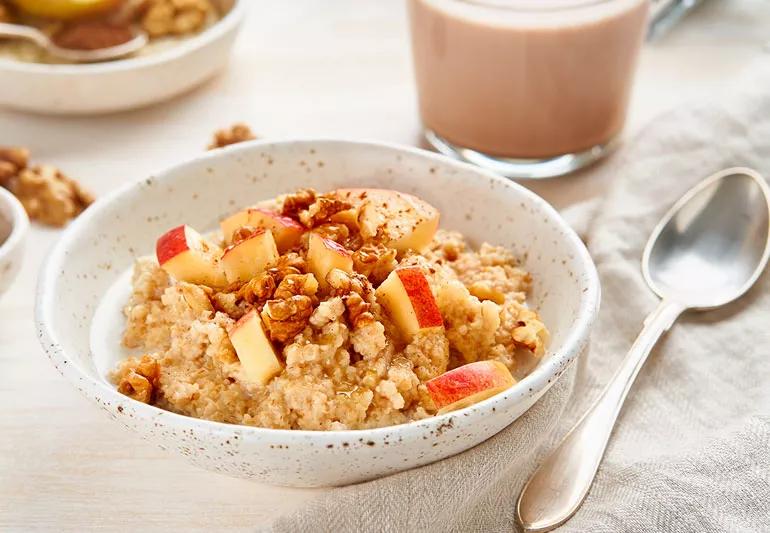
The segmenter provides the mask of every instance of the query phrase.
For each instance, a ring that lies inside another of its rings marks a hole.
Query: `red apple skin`
[[[168,231],[159,238],[156,243],[156,254],[158,262],[161,265],[181,253],[189,249],[186,238],[185,225],[181,225]]]
[[[322,241],[326,248],[330,249],[344,256],[348,257],[352,256],[351,252],[341,245],[335,241],[324,237],[322,237]]]
[[[486,360],[460,366],[426,382],[426,386],[434,403],[439,410],[463,399],[481,392],[499,388],[504,389],[516,383],[509,371],[501,362]]]
[[[398,276],[411,303],[417,319],[420,328],[444,327],[443,320],[439,309],[433,296],[429,285],[422,271],[419,267],[404,267],[396,270]]]

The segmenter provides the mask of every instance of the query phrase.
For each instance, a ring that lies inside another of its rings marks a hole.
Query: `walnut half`
[[[154,400],[159,381],[160,373],[160,366],[157,361],[148,355],[144,355],[140,360],[132,360],[133,365],[127,367],[118,384],[118,391],[123,394],[131,398],[144,403],[150,403]]]
[[[48,165],[38,165],[21,170],[18,175],[12,178],[7,182],[6,186],[20,201],[31,218],[45,224],[56,226],[63,226],[68,221],[78,215],[95,200],[93,196],[82,188],[77,182],[67,177],[55,167]]]
[[[308,325],[310,317],[313,311],[313,301],[310,296],[302,295],[296,295],[286,299],[268,301],[262,311],[261,316],[270,338],[272,341],[286,342],[292,339]]]

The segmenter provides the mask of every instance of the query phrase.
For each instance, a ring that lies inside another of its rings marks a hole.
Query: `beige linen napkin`
[[[496,436],[466,452],[432,465],[362,484],[332,490],[300,511],[275,521],[273,531],[354,532],[383,531],[510,531],[515,529],[514,508],[521,487],[547,449],[559,439],[600,390],[627,351],[656,300],[643,281],[639,268],[642,247],[656,222],[677,198],[696,182],[717,170],[736,165],[751,166],[770,177],[770,72],[750,77],[737,90],[720,95],[729,105],[685,108],[659,117],[596,172],[603,173],[611,187],[587,226],[587,241],[603,284],[603,304],[589,352],[526,414]],[[593,487],[582,509],[561,530],[570,532],[671,531],[770,531],[770,276],[767,272],[742,300],[719,311],[685,315],[652,354],[629,397]]]

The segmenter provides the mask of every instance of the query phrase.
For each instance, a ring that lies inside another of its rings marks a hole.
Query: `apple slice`
[[[409,340],[419,331],[434,328],[443,327],[443,322],[441,314],[425,275],[419,267],[401,267],[392,271],[375,292],[378,301],[386,310],[404,336]]]
[[[349,273],[353,273],[353,263],[352,254],[346,249],[335,241],[323,237],[316,233],[310,233],[309,240],[307,258],[308,270],[312,272],[322,288],[327,288],[326,275],[333,269],[339,269]]]
[[[449,371],[426,382],[426,386],[439,414],[461,409],[491,397],[517,383],[508,368],[501,361],[491,360],[485,360],[464,365]]]
[[[391,190],[379,189],[340,189],[335,192],[340,198],[358,208],[358,222],[363,236],[383,235],[386,245],[401,251],[412,249],[419,252],[423,251],[431,242],[439,225],[439,211],[428,203],[412,195]]]
[[[272,344],[266,334],[262,321],[256,309],[252,309],[232,326],[228,331],[228,335],[248,379],[264,385],[273,377],[282,371],[282,365]]]
[[[279,255],[275,240],[270,230],[260,229],[248,237],[229,246],[224,250],[221,260],[225,275],[228,283],[246,282],[252,279],[278,261]]]
[[[221,249],[205,240],[199,233],[189,226],[181,225],[170,230],[158,239],[156,245],[156,256],[161,268],[178,280],[213,287],[221,287],[227,284],[225,276],[218,259],[221,254]]]
[[[301,224],[290,218],[271,210],[259,208],[247,208],[221,221],[220,225],[226,243],[232,242],[233,233],[243,226],[268,229],[272,231],[279,252],[283,253],[298,244],[305,229]]]

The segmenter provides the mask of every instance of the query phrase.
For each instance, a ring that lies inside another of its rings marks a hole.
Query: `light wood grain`
[[[0,111],[0,143],[30,146],[36,159],[57,164],[101,194],[201,151],[214,128],[239,120],[249,122],[257,132],[270,137],[323,135],[368,138],[418,145],[420,137],[402,2],[394,0],[256,0],[228,70],[214,81],[177,100],[140,111],[93,118],[55,118]],[[198,470],[122,429],[75,391],[52,368],[38,346],[32,322],[34,288],[37,270],[58,232],[35,227],[30,235],[23,271],[10,291],[0,300],[0,529],[15,531],[37,529],[80,531],[88,529],[125,530],[252,530],[279,513],[303,504],[315,491],[274,488]],[[769,58],[764,49],[770,15],[770,3],[763,0],[706,2],[669,37],[644,49],[627,135],[631,135],[659,111],[698,98],[729,99],[722,89],[730,78],[755,60]],[[534,189],[560,208],[599,195],[602,186],[588,173],[535,185]]]

